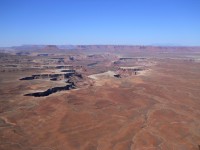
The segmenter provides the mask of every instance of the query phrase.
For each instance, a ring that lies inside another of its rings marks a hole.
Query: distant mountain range
[[[16,46],[0,48],[2,52],[3,51],[17,51],[42,52],[50,52],[69,51],[75,50],[76,51],[82,51],[101,52],[111,52],[130,51],[134,51],[139,52],[143,51],[156,52],[187,52],[191,51],[194,52],[198,52],[200,51],[200,47],[184,46],[143,46],[125,45],[24,45],[20,46]]]

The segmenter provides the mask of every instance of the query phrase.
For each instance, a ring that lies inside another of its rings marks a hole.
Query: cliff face
[[[75,87],[74,83],[70,83],[72,84],[69,84],[65,86],[61,87],[57,87],[51,88],[43,92],[39,92],[27,94],[25,94],[25,96],[29,96],[40,97],[48,96],[52,94],[57,92],[64,91],[68,90],[75,89]]]
[[[20,79],[21,80],[27,80],[42,79],[47,79],[56,78],[63,77],[65,79],[70,77],[74,75],[76,73],[71,72],[70,73],[60,74],[41,74],[33,75],[29,77],[25,77]]]

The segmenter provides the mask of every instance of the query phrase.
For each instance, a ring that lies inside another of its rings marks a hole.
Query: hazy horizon
[[[145,44],[147,45],[143,44],[54,44],[49,43],[45,44],[24,44],[18,45],[4,46],[0,46],[0,48],[8,48],[15,47],[30,46],[47,46],[51,45],[60,46],[139,46],[152,47],[150,46],[155,47],[200,47],[200,45],[186,45],[170,44]]]

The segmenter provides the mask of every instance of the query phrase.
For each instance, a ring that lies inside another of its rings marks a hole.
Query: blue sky
[[[98,44],[116,44],[139,45],[164,44],[181,45],[186,45],[191,46],[200,45],[200,0],[0,0],[0,46],[7,46],[27,44]]]

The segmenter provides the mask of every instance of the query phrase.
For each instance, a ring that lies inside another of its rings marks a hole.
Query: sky
[[[111,44],[118,45],[161,45],[194,46],[200,46],[200,0],[0,0],[0,47],[7,46],[14,46],[26,44],[39,44],[74,45],[92,45],[96,44],[101,45]]]

